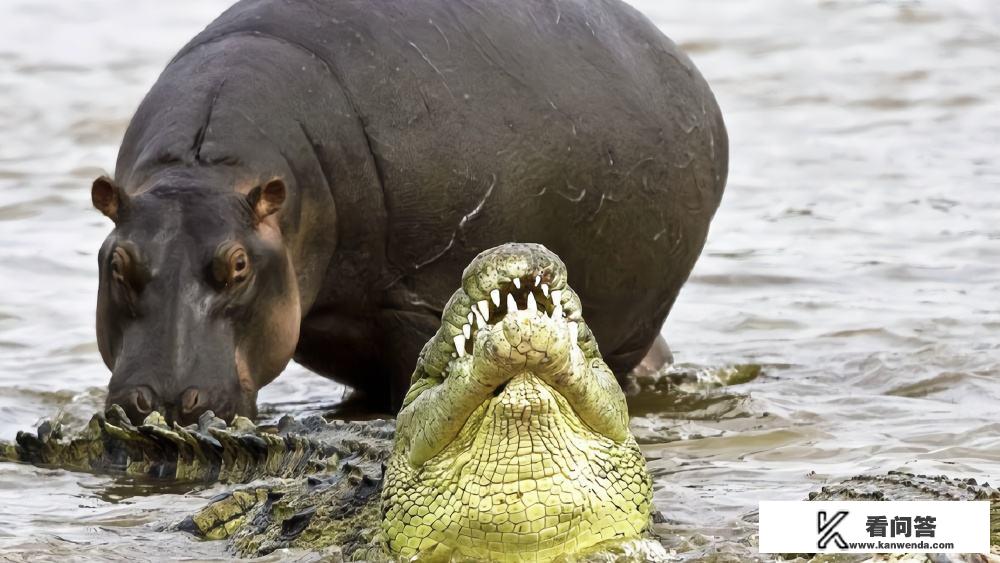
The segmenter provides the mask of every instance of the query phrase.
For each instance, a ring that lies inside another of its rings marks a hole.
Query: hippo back
[[[652,343],[701,250],[726,182],[728,155],[727,134],[711,90],[689,59],[644,16],[620,0],[313,0],[309,1],[245,0],[236,4],[189,44],[178,58],[235,35],[278,42],[313,59],[341,90],[369,149],[375,182],[340,188],[374,203],[365,213],[343,213],[348,207],[338,200],[339,231],[364,230],[351,224],[378,224],[371,232],[380,255],[364,254],[361,258],[377,261],[372,287],[378,290],[380,308],[440,311],[469,260],[484,249],[512,240],[543,243],[564,258],[609,363],[617,372],[635,365]],[[330,271],[348,267],[350,247],[340,246]],[[337,297],[331,280],[317,304],[329,306]],[[328,177],[334,193],[344,178]]]

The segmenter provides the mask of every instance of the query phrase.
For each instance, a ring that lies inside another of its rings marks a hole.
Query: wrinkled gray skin
[[[125,134],[113,179],[95,181],[94,204],[117,224],[102,250],[97,332],[103,357],[112,372],[109,403],[121,403],[136,422],[154,409],[187,424],[211,408],[222,418],[253,414],[257,390],[275,377],[291,357],[318,373],[354,386],[378,403],[397,408],[420,348],[438,328],[441,311],[466,263],[484,249],[509,241],[540,242],[564,258],[609,366],[620,375],[634,368],[652,348],[662,362],[664,347],[653,342],[701,250],[725,186],[728,157],[726,132],[714,97],[691,61],[645,17],[619,0],[333,0],[315,1],[245,0],[236,4],[179,52],[145,98]],[[115,279],[112,259],[124,247],[133,272]],[[228,248],[245,248],[252,273],[244,277]]]

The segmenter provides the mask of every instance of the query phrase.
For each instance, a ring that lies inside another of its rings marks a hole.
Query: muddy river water
[[[633,424],[655,473],[657,507],[668,520],[660,530],[703,537],[711,549],[744,556],[758,500],[798,500],[825,482],[859,473],[902,469],[1000,481],[1000,3],[994,0],[633,0],[688,52],[714,88],[729,126],[732,150],[730,182],[706,249],[663,331],[679,362],[703,366],[758,363],[764,374],[748,384],[692,395],[689,401],[635,401]],[[89,183],[99,172],[112,170],[117,147],[131,114],[170,56],[227,5],[229,0],[2,0],[0,15],[0,440],[61,411],[68,420],[88,416],[100,406],[108,374],[98,355],[93,330],[98,246],[111,227],[89,204]],[[199,506],[219,488],[175,487],[0,463],[0,560],[64,560],[73,556],[108,559],[227,558],[222,546],[159,530]],[[344,389],[296,366],[261,393],[261,401],[285,410],[331,404],[343,396]],[[299,555],[279,552],[272,559],[295,559]]]

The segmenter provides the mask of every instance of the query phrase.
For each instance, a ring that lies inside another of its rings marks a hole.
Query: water
[[[704,254],[664,330],[679,361],[703,365],[761,362],[766,373],[752,383],[698,397],[691,405],[637,403],[634,424],[656,477],[656,504],[669,521],[659,528],[680,537],[705,536],[711,548],[739,554],[759,499],[798,499],[830,480],[858,473],[902,469],[1000,481],[1000,298],[1000,5],[992,0],[906,1],[840,0],[635,0],[636,4],[688,51],[714,88],[731,131],[731,180]],[[89,184],[98,173],[112,170],[118,143],[131,114],[172,53],[227,6],[227,0],[76,0],[4,0],[0,25],[0,423],[2,439],[62,409],[68,418],[87,416],[99,407],[108,375],[95,348],[93,324],[97,249],[111,226],[89,203]],[[222,546],[159,531],[160,527],[194,510],[218,490],[176,490],[151,497],[149,483],[0,464],[0,559],[63,559],[68,556],[157,559],[166,552],[192,558],[223,558]],[[264,403],[330,403],[344,395],[341,387],[294,367],[260,395]]]

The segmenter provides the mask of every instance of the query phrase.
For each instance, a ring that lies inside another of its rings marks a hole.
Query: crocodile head
[[[446,555],[494,560],[547,560],[612,540],[637,538],[649,522],[651,486],[643,457],[629,431],[625,397],[581,315],[580,298],[568,287],[565,267],[558,257],[540,245],[508,244],[482,253],[465,270],[461,287],[446,305],[440,330],[423,349],[399,418],[395,449],[387,471],[383,496],[383,531],[390,551],[403,556]]]

